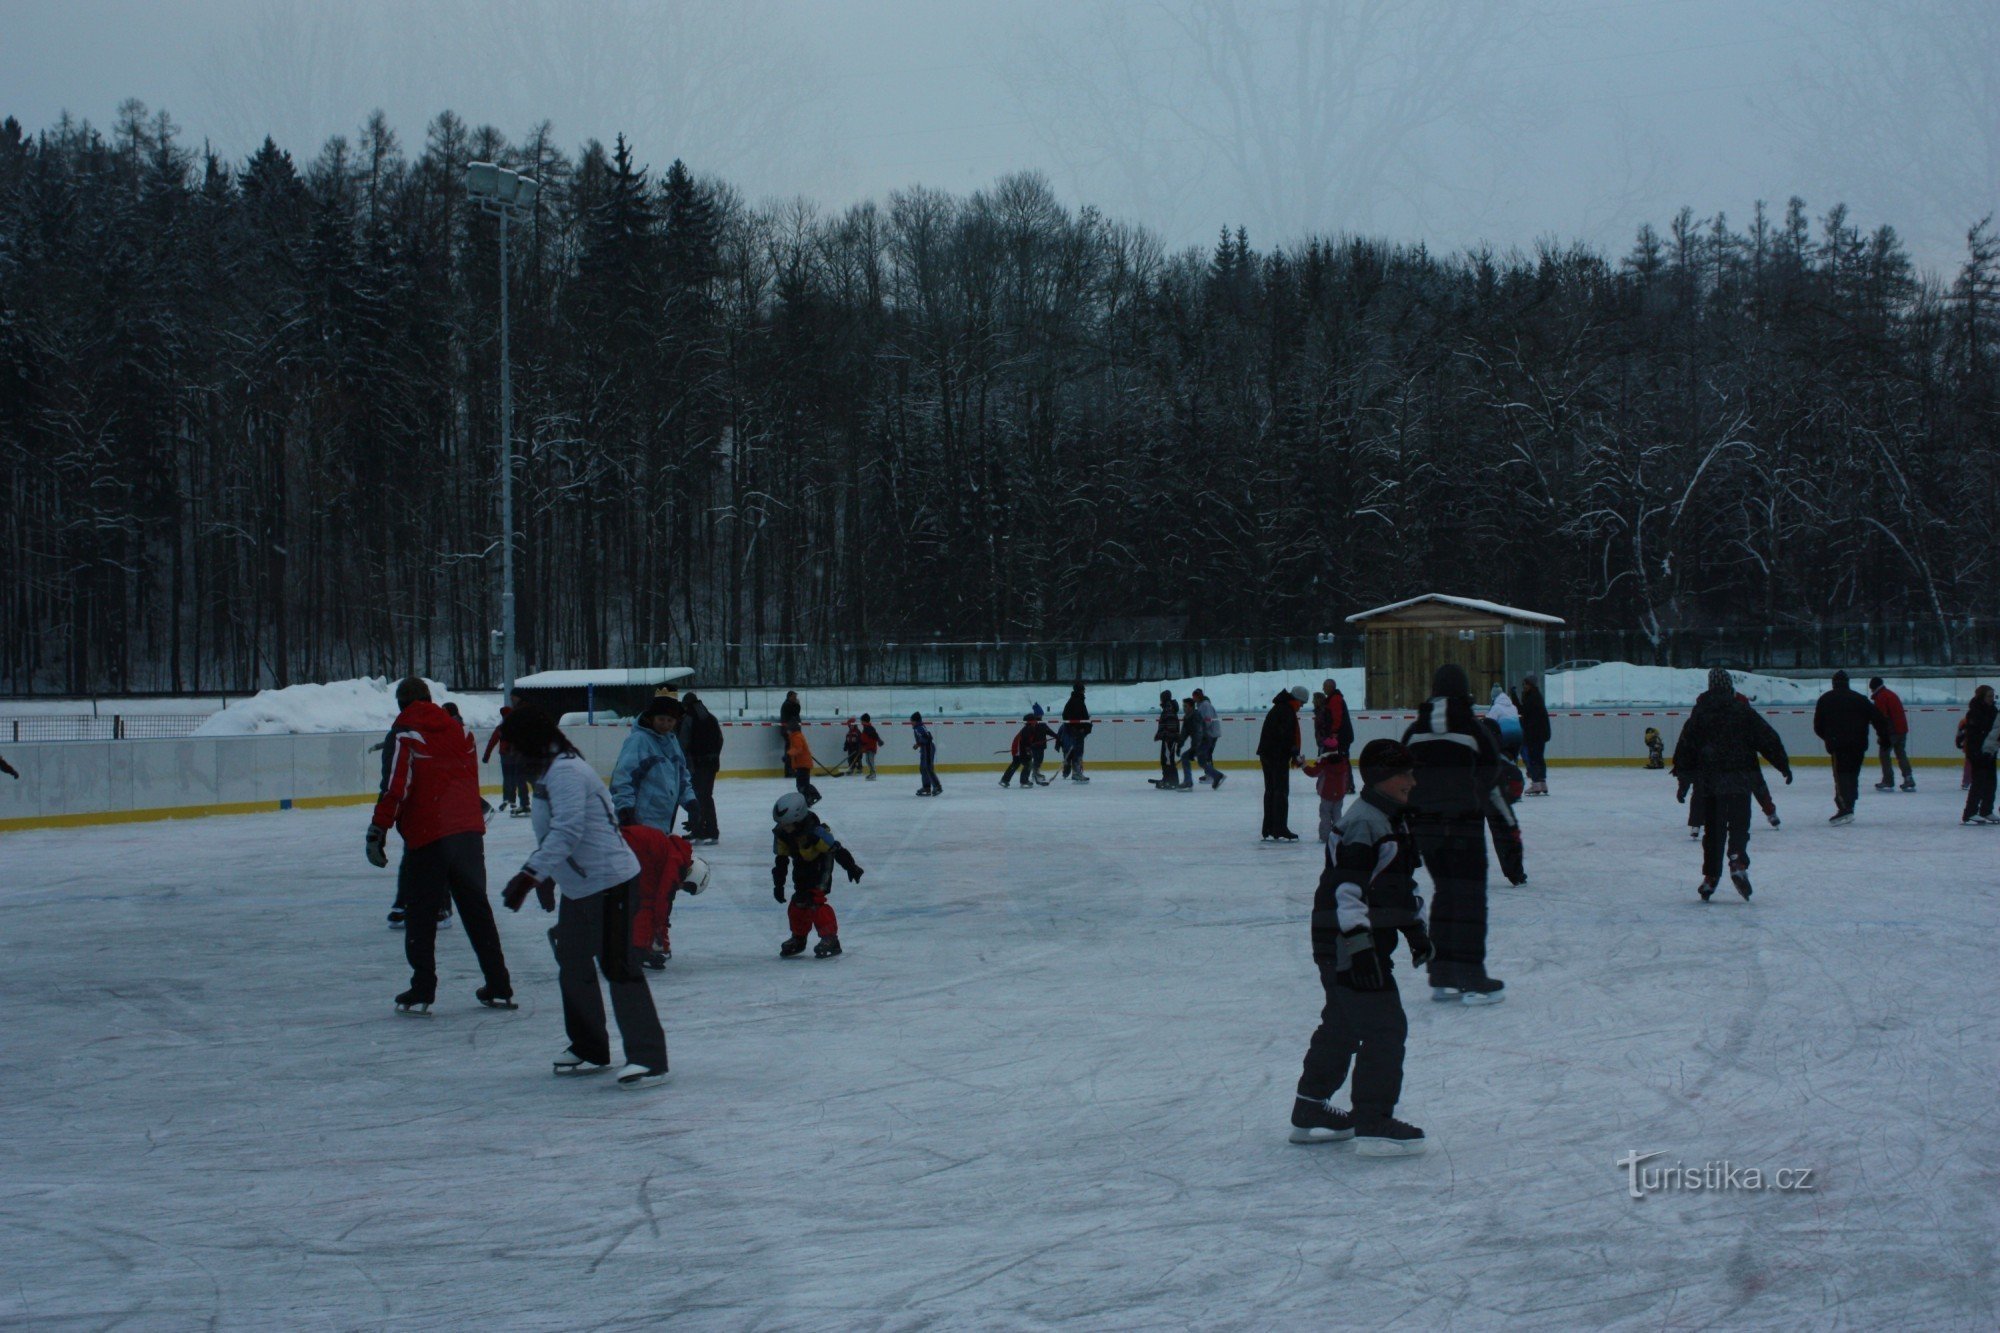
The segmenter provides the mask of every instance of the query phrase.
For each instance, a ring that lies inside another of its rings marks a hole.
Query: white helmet
[[[803,823],[810,816],[810,807],[804,794],[794,791],[786,793],[777,800],[773,808],[773,821],[779,828],[791,828]]]
[[[712,869],[703,857],[694,856],[686,870],[681,889],[692,895],[698,895],[707,887]]]

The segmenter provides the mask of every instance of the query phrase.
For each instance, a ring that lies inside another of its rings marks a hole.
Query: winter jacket
[[[1298,700],[1288,691],[1280,691],[1274,699],[1262,726],[1256,752],[1260,759],[1297,759],[1300,753],[1300,733],[1298,719]]]
[[[882,747],[882,738],[879,732],[871,722],[863,725],[861,731],[863,753],[876,754]]]
[[[1041,752],[1045,750],[1049,741],[1055,738],[1055,733],[1043,722],[1038,720],[1024,724],[1014,739],[1012,753],[1018,755],[1033,752]]]
[[[1196,707],[1204,725],[1204,736],[1209,739],[1219,739],[1221,732],[1221,724],[1217,710],[1210,699],[1204,698],[1197,701]]]
[[[1530,745],[1547,745],[1552,737],[1551,723],[1544,698],[1538,687],[1532,684],[1524,684],[1518,703],[1524,742]]]
[[[1372,946],[1385,954],[1394,948],[1397,928],[1424,921],[1424,900],[1416,892],[1415,873],[1421,862],[1409,829],[1409,809],[1370,787],[1344,815],[1326,859],[1315,896],[1311,922],[1315,961],[1332,963],[1339,971],[1350,967],[1355,953]]]
[[[1178,740],[1180,728],[1180,709],[1175,705],[1168,703],[1160,706],[1153,740],[1160,742],[1173,742]]]
[[[1315,767],[1315,791],[1321,800],[1337,800],[1353,793],[1352,771],[1349,761],[1329,750],[1320,756]]]
[[[864,738],[858,724],[849,724],[843,739],[843,752],[851,756],[857,755],[865,749]]]
[[[1814,714],[1814,733],[1824,741],[1829,754],[1863,751],[1869,748],[1870,732],[1880,732],[1886,721],[1869,699],[1842,682],[1820,696]]]
[[[1512,699],[1505,692],[1498,692],[1485,714],[1486,720],[1494,723],[1501,745],[1517,745],[1525,741],[1525,731],[1521,713]]]
[[[1081,690],[1072,692],[1062,711],[1064,721],[1072,723],[1089,723],[1090,715]],[[1089,734],[1086,729],[1082,734]]]
[[[1886,723],[1886,734],[1891,737],[1907,736],[1909,732],[1907,715],[1899,696],[1885,685],[1872,694],[1871,701]]]
[[[679,730],[679,734],[685,757],[691,768],[700,771],[707,771],[719,768],[723,737],[718,721],[702,701],[698,699],[686,704],[686,710]]]
[[[802,702],[789,698],[781,704],[780,717],[780,726],[797,727],[802,723]]]
[[[1958,734],[1958,745],[1968,756],[1982,752],[1994,753],[1996,739],[2000,739],[2000,729],[1996,729],[1996,708],[1982,699],[1976,698],[1969,704]]]
[[[912,724],[913,748],[918,751],[921,758],[934,762],[936,750],[933,735],[926,724],[917,723]]]
[[[485,821],[479,786],[476,746],[472,734],[434,702],[419,699],[399,713],[386,749],[383,781],[371,822],[379,828],[397,828],[408,848],[417,848],[458,833],[484,833]]]
[[[773,829],[775,859],[773,875],[774,885],[782,889],[789,868],[796,896],[815,890],[830,890],[833,884],[832,869],[836,863],[853,873],[857,868],[853,858],[825,825],[813,818],[797,829]]]
[[[1328,719],[1326,733],[1317,738],[1319,749],[1344,756],[1351,751],[1354,738],[1354,727],[1343,695],[1336,691],[1327,698]]]
[[[785,755],[787,766],[794,770],[804,769],[809,770],[815,766],[815,761],[801,728],[788,733],[785,744]]]
[[[1498,778],[1500,757],[1487,729],[1480,725],[1466,699],[1438,696],[1427,701],[1401,740],[1415,761],[1415,784],[1410,797],[1411,818],[1416,821],[1483,819]]]
[[[481,755],[481,764],[490,761],[493,751],[500,742],[500,734],[497,727],[490,736]],[[513,710],[508,706],[503,706],[500,711],[500,716],[503,723]]]
[[[578,755],[559,755],[534,785],[531,822],[538,846],[523,868],[540,879],[554,879],[564,898],[585,898],[636,878],[641,865],[621,834],[610,791],[589,764]]]
[[[1676,742],[1671,768],[1684,784],[1693,783],[1708,795],[1745,795],[1757,789],[1759,755],[1788,778],[1791,770],[1785,747],[1770,723],[1730,689],[1705,691],[1698,699]]]
[[[638,897],[632,913],[633,947],[643,951],[652,949],[655,936],[661,933],[674,896],[681,884],[693,857],[692,846],[685,837],[666,834],[648,825],[634,824],[620,828],[621,837],[639,862]]]
[[[698,807],[689,766],[676,736],[660,733],[636,719],[614,766],[609,792],[619,811],[632,810],[639,821],[671,834],[678,810],[685,809],[691,813]]]

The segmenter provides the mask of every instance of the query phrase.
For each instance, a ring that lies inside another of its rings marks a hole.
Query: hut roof
[[[613,668],[586,670],[551,670],[518,677],[514,683],[516,687],[532,689],[553,688],[656,686],[674,682],[693,676],[694,670],[688,667],[651,667],[647,668]]]
[[[1346,618],[1348,623],[1361,623],[1423,604],[1442,604],[1531,625],[1558,626],[1565,623],[1561,618],[1511,607],[1485,600],[1433,593],[1422,595],[1352,615]]]

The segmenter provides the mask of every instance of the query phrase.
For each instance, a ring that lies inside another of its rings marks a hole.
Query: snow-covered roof
[[[573,688],[589,686],[656,686],[674,682],[693,676],[694,670],[688,667],[650,667],[646,668],[612,668],[585,670],[563,670],[545,671],[516,678],[516,688]]]
[[[1561,618],[1511,607],[1484,600],[1441,594],[1425,594],[1346,617],[1348,623],[1357,623],[1410,607],[1426,603],[1440,603],[1532,624],[1561,625],[1565,623]]]

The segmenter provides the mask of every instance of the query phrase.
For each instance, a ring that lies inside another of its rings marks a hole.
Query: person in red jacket
[[[1895,789],[1895,774],[1891,765],[1892,756],[1900,766],[1902,792],[1916,791],[1912,768],[1905,752],[1909,727],[1906,711],[1900,698],[1879,676],[1870,680],[1871,699],[1887,723],[1878,736],[1882,780],[1875,789],[1887,792]]]
[[[454,903],[487,983],[475,993],[482,1005],[514,1009],[512,986],[487,894],[483,841],[485,814],[479,791],[477,755],[473,735],[434,702],[424,681],[411,676],[397,686],[398,717],[392,729],[380,795],[365,837],[368,862],[379,868],[387,866],[386,835],[392,826],[401,834],[405,848],[399,868],[399,899],[408,909],[404,943],[412,974],[411,987],[395,999],[398,1012],[427,1014],[436,994],[435,943],[438,916],[447,899]]]
[[[640,863],[638,897],[633,916],[633,944],[644,966],[658,970],[671,958],[670,923],[675,895],[682,889],[697,895],[706,885],[710,871],[705,861],[694,855],[689,839],[665,833],[650,825],[636,823],[620,827],[621,835]]]
[[[523,776],[519,761],[502,741],[497,726],[490,736],[481,758],[481,763],[490,762],[496,748],[500,750],[502,771],[503,807],[512,817],[525,817],[529,815],[530,786]],[[517,691],[512,697],[512,706],[502,706],[499,714],[503,723],[516,707],[526,706],[525,696]]]
[[[869,714],[863,713],[860,718],[861,752],[863,763],[866,769],[866,780],[875,780],[877,776],[876,767],[876,756],[882,745],[882,737],[873,724]]]

